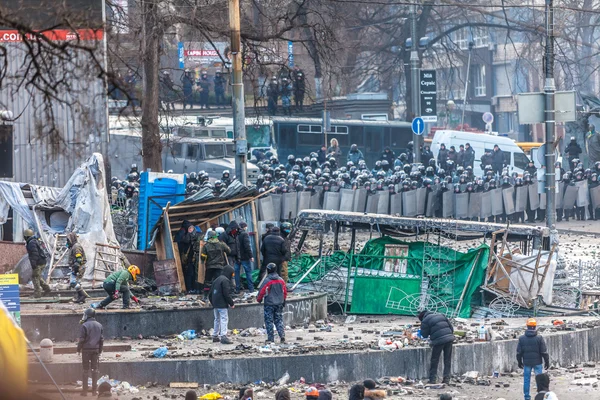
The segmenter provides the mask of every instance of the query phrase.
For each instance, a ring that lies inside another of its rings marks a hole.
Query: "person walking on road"
[[[26,248],[31,266],[32,270],[32,281],[34,288],[34,297],[38,298],[42,296],[42,289],[44,294],[49,294],[51,290],[42,277],[42,273],[47,263],[47,259],[39,240],[34,234],[33,230],[27,229],[22,233],[26,241]]]
[[[526,323],[527,329],[524,335],[520,336],[517,348],[517,358],[518,366],[524,370],[524,377],[523,392],[525,400],[531,400],[530,391],[531,374],[532,369],[536,376],[542,373],[544,368],[549,369],[549,356],[545,342],[543,337],[537,333],[537,323],[535,319],[531,318]]]
[[[287,290],[286,285],[282,278],[277,273],[277,265],[273,263],[269,263],[266,268],[268,275],[261,287],[257,298],[258,304],[264,302],[264,317],[267,334],[267,342],[274,343],[274,336],[273,323],[275,326],[282,344],[285,342],[285,329],[283,321],[283,310],[285,306],[285,302],[287,297]]]
[[[232,344],[233,342],[227,337],[228,321],[228,308],[235,308],[231,293],[231,279],[234,274],[234,268],[227,264],[223,269],[222,274],[213,281],[210,290],[210,302],[213,307],[214,317],[214,321],[213,342],[220,342],[223,344]]]
[[[81,396],[87,396],[88,386],[88,379],[91,368],[92,392],[93,397],[97,394],[97,384],[99,372],[99,357],[103,350],[103,326],[95,320],[96,313],[94,309],[90,308],[85,310],[82,318],[79,339],[77,346],[77,352],[82,354],[82,389]]]
[[[454,338],[454,329],[447,317],[442,314],[424,310],[417,316],[421,322],[421,334],[423,338],[429,337],[431,341],[432,351],[431,361],[429,373],[429,383],[433,384],[437,383],[437,373],[439,360],[442,352],[444,353],[443,383],[449,383],[451,374],[451,360]]]

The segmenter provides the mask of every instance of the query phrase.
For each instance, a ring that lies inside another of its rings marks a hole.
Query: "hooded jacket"
[[[537,330],[533,329],[527,329],[524,335],[520,336],[517,348],[517,361],[525,366],[533,367],[542,364],[543,360],[549,366],[549,356],[545,342],[542,336],[537,334]]]
[[[223,270],[222,274],[213,281],[210,290],[210,296],[209,300],[214,308],[221,309],[230,307],[234,305],[233,299],[230,294],[231,292],[231,279],[234,273],[232,266],[227,265]]]
[[[275,231],[264,238],[261,248],[261,253],[263,256],[263,265],[266,265],[270,263],[275,263],[279,268],[284,261],[289,260],[289,254],[286,246],[285,241],[280,235],[278,231]]]
[[[234,220],[229,223],[229,224],[225,232],[224,232],[219,236],[219,240],[224,243],[228,246],[230,250],[229,256],[230,263],[234,261],[240,259],[239,243],[237,239],[240,229],[238,223]],[[236,232],[235,234],[231,233],[235,230]]]
[[[227,264],[225,254],[230,254],[230,248],[226,244],[221,242],[218,238],[214,237],[209,239],[207,243],[202,247],[201,257],[205,264],[206,269],[221,269]]]
[[[26,239],[26,248],[32,269],[36,269],[41,266],[45,266],[47,260],[43,250],[42,249],[38,239],[34,236],[33,236]]]
[[[287,288],[285,283],[281,277],[275,272],[273,272],[268,275],[260,289],[259,296],[258,294],[257,300],[260,304],[264,299],[264,306],[278,306],[284,304],[287,296]]]
[[[425,311],[419,315],[419,319],[421,319],[421,335],[425,338],[430,337],[431,343],[432,346],[443,345],[454,341],[453,328],[447,317],[442,314],[429,311]]]

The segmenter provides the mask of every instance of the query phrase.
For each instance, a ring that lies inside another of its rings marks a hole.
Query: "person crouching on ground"
[[[536,395],[534,400],[558,400],[558,398],[554,392],[550,391],[549,387],[550,383],[550,377],[548,373],[544,373],[536,375],[536,384],[538,389],[538,393]]]
[[[542,374],[544,365],[543,361],[547,370],[549,367],[549,356],[545,342],[543,337],[537,333],[537,321],[531,317],[526,324],[527,329],[524,335],[520,336],[517,348],[517,356],[518,366],[524,370],[524,377],[523,392],[525,400],[531,400],[530,389],[531,374],[532,370],[537,375]]]
[[[115,272],[108,276],[103,283],[103,287],[108,295],[97,307],[99,309],[103,309],[119,297],[119,293],[122,292],[123,296],[123,309],[128,309],[130,304],[130,299],[132,299],[138,304],[140,304],[140,300],[131,293],[128,284],[129,279],[135,282],[140,272],[139,268],[132,264],[128,269]]]
[[[277,265],[273,263],[269,263],[266,267],[268,275],[265,279],[263,285],[261,286],[257,300],[260,304],[264,299],[264,317],[267,334],[267,342],[274,342],[274,336],[273,325],[274,323],[282,344],[285,342],[285,335],[283,319],[283,310],[285,306],[285,302],[287,297],[287,289],[285,283],[277,273]]]
[[[209,300],[213,307],[214,317],[214,323],[213,342],[220,342],[223,344],[232,344],[233,342],[227,338],[228,320],[228,308],[235,308],[231,293],[231,280],[234,274],[234,268],[227,264],[223,269],[222,274],[213,281],[210,290],[210,296]]]
[[[429,373],[429,383],[433,384],[437,383],[437,373],[439,360],[443,350],[444,356],[443,383],[450,383],[452,350],[454,340],[453,327],[447,317],[442,314],[425,310],[420,313],[418,317],[421,322],[421,334],[423,338],[429,337],[431,341],[432,351],[431,361]]]

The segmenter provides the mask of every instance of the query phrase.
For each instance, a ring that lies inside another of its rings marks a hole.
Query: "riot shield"
[[[443,218],[451,218],[454,214],[454,194],[451,190],[447,190],[449,191],[443,193],[442,196],[442,214]]]
[[[526,186],[517,186],[515,191],[516,195],[515,196],[515,212],[524,212],[526,209],[527,205],[527,201],[528,187]]]
[[[282,195],[281,208],[281,220],[288,220],[296,218],[297,214],[298,204],[297,198],[298,199],[297,193],[286,193]]]
[[[454,217],[458,219],[462,218],[466,218],[468,216],[469,198],[469,193],[455,193],[454,200],[455,206],[455,210]]]
[[[486,219],[492,216],[492,192],[487,191],[489,192],[485,192],[481,193],[481,207],[480,218],[485,219]]]
[[[402,207],[402,193],[396,193],[398,194],[391,195],[390,204],[390,213],[391,215],[395,215],[402,216],[403,212]]]
[[[272,200],[272,212],[274,216],[274,220],[277,220],[281,215],[282,211],[282,195],[280,194],[270,194],[270,196]]]
[[[339,193],[340,193],[340,202],[339,211],[348,212],[354,211],[353,210],[354,194],[354,190],[350,189],[341,189]]]
[[[590,190],[590,194],[592,205],[594,209],[600,208],[600,186],[598,186],[591,189]]]
[[[564,195],[563,200],[563,208],[566,210],[570,210],[575,206],[577,199],[579,188],[578,186],[572,185],[567,185]]]
[[[502,197],[504,205],[504,210],[507,215],[513,214],[515,212],[514,193],[515,192],[514,187],[512,187],[508,188],[502,189]]]
[[[323,207],[324,210],[330,210],[337,211],[339,210],[340,200],[340,195],[339,193],[331,192],[326,192],[324,196]]]
[[[588,186],[589,186],[587,180],[583,180],[585,181],[576,182],[575,184],[579,189],[576,203],[577,207],[585,207],[589,205],[589,194],[588,196],[589,191]]]
[[[377,214],[384,214],[389,215],[389,211],[390,195],[388,191],[381,191],[378,194]]]
[[[540,196],[540,204],[539,208],[543,210],[547,209],[546,208],[546,194],[544,193],[542,193],[538,196]],[[558,198],[560,198],[561,199],[561,203],[562,205],[562,196],[556,196],[557,204],[558,202]]]
[[[491,195],[491,201],[492,207],[491,211],[493,216],[497,216],[502,214],[504,211],[503,207],[502,190],[501,188],[497,188],[490,191]]]
[[[417,215],[425,215],[426,199],[427,193],[427,189],[425,188],[420,188],[416,190],[416,211]]]
[[[439,190],[436,186],[430,191],[428,191],[427,196],[427,203],[425,215],[428,217],[434,217],[437,210],[438,210],[439,204]]]
[[[468,218],[479,218],[481,214],[481,205],[482,193],[476,192],[474,192],[469,194]]]
[[[273,203],[272,196],[274,195],[270,195],[260,198],[258,201],[258,205],[260,217],[260,221],[265,221],[278,220],[279,214],[276,218],[273,212]]]
[[[533,210],[537,210],[539,207],[539,195],[537,189],[537,185],[535,184],[531,184],[527,185],[528,192],[528,196],[530,207]]]
[[[321,186],[316,186],[314,189],[315,192],[312,194],[311,199],[311,206],[310,204],[311,209],[321,209],[322,207],[321,201],[323,192],[323,187]]]
[[[312,194],[313,193],[308,191],[305,191],[301,192],[297,192],[297,213],[299,213],[304,210],[310,209],[310,205]]]
[[[562,181],[557,184],[558,188],[558,192],[555,197],[555,205],[556,209],[562,209],[563,207],[563,201],[565,185]],[[545,209],[545,202],[544,205],[543,209]],[[542,208],[541,205],[540,208]],[[545,197],[545,192],[544,195]],[[541,197],[540,200],[541,202]]]
[[[353,207],[353,211],[362,213],[365,212],[367,197],[367,190],[365,189],[358,189],[354,191]]]
[[[403,216],[408,217],[413,217],[417,215],[416,201],[416,197],[417,193],[415,189],[410,191],[402,193],[403,197],[402,199],[403,211]]]

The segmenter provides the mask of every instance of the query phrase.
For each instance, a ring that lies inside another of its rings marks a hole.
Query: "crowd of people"
[[[296,110],[303,110],[304,100],[306,89],[306,80],[304,72],[296,65],[289,74],[280,74],[281,77],[273,76],[269,82],[266,89],[266,94],[268,102],[268,111],[270,115],[276,115],[278,111],[278,103],[281,99],[281,108],[283,115],[291,115],[292,111],[292,94]]]
[[[174,110],[176,102],[182,102],[184,111],[188,106],[192,110],[195,103],[201,109],[209,110],[211,108],[209,103],[211,91],[214,95],[214,106],[221,108],[229,105],[225,97],[227,84],[227,79],[220,70],[217,70],[214,77],[209,78],[208,71],[202,70],[197,78],[194,70],[185,69],[180,78],[180,83],[176,84],[171,76],[170,71],[163,71],[159,79],[159,98],[161,103],[161,107],[166,108],[167,111],[171,109]]]
[[[370,195],[382,191],[388,191],[393,194],[426,188],[429,196],[439,196],[434,216],[442,217],[443,194],[451,189],[455,193],[473,193],[486,192],[499,188],[503,189],[538,184],[537,171],[533,161],[529,160],[522,177],[516,172],[509,173],[502,151],[498,145],[480,157],[479,162],[484,175],[478,176],[474,173],[475,153],[469,143],[460,146],[457,151],[453,145],[448,150],[443,143],[437,155],[433,154],[428,145],[421,149],[421,163],[413,163],[412,142],[408,143],[408,151],[397,156],[391,148],[386,147],[379,158],[371,168],[367,165],[364,155],[354,143],[344,159],[336,139],[332,139],[329,148],[324,146],[303,158],[289,155],[285,164],[269,152],[257,158],[260,172],[256,184],[261,192],[275,187],[275,193],[310,191],[323,197],[326,192],[344,189],[366,189]],[[599,186],[600,162],[585,170],[579,158],[569,158],[569,165],[565,170],[559,161],[555,165],[555,170],[561,174],[564,192],[568,186],[587,180],[589,190]],[[528,201],[526,212],[496,215],[488,218],[489,222],[525,222],[544,221],[545,212]],[[558,221],[573,219],[586,220],[585,207],[575,206],[571,209],[557,209]],[[594,209],[590,203],[587,215],[592,219],[600,219],[600,209]]]

